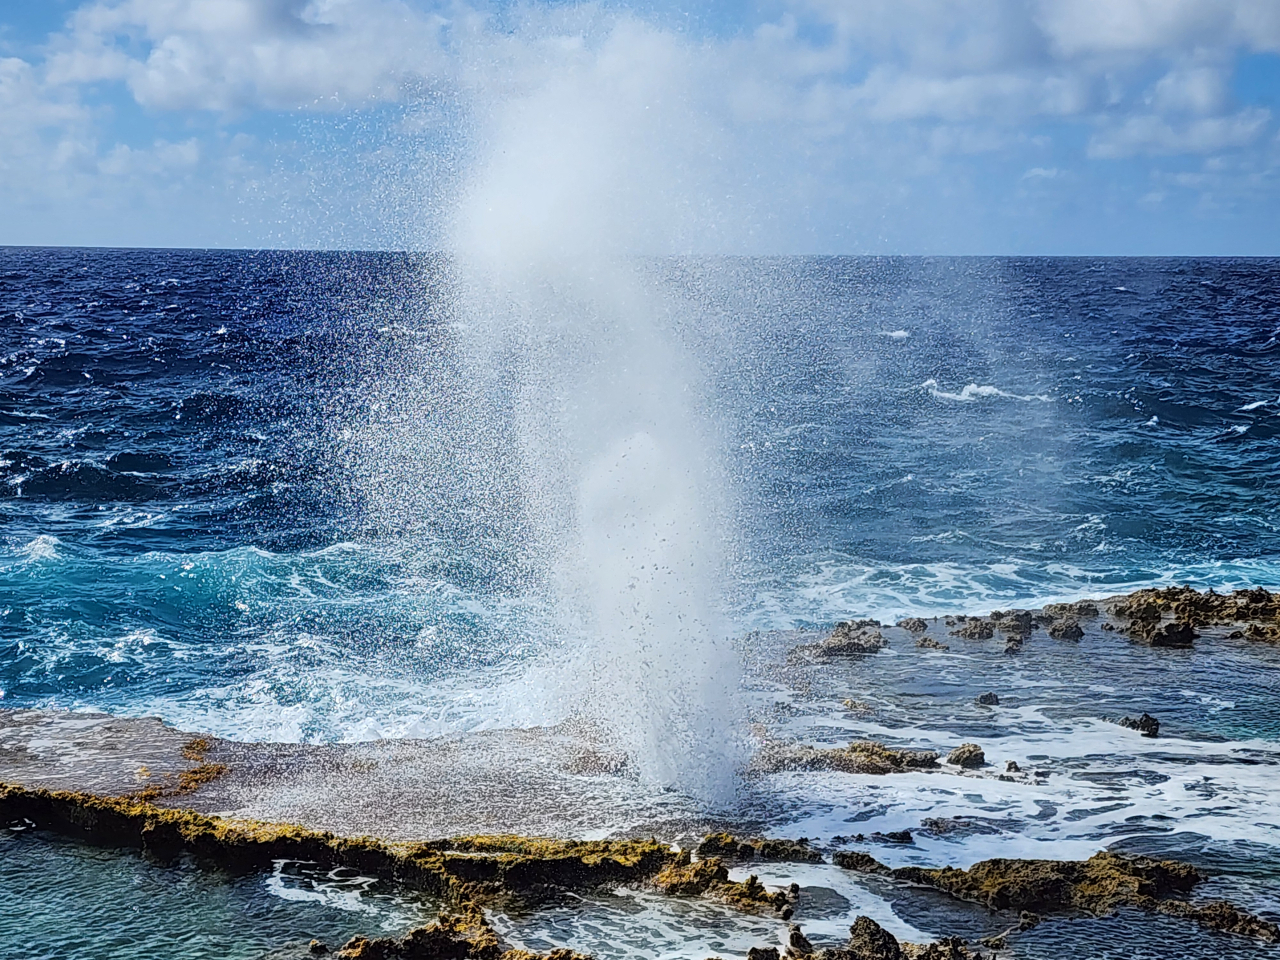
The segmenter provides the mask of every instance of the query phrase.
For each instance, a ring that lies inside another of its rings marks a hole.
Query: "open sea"
[[[523,558],[480,511],[455,508],[449,472],[429,467],[435,372],[451,364],[450,266],[439,258],[394,254],[0,248],[0,708],[99,709],[242,740],[331,741],[452,734],[504,724],[491,695],[554,645]],[[1280,588],[1280,259],[785,258],[653,261],[644,268],[687,304],[681,323],[722,438],[737,527],[724,614],[749,663],[785,653],[785,630],[824,630],[843,618],[976,613],[1161,585]],[[862,736],[937,749],[976,739],[1003,758],[1052,766],[1057,776],[1036,787],[992,781],[968,794],[905,777],[852,794],[835,774],[816,787],[778,782],[776,833],[795,836],[919,827],[928,818],[977,817],[983,829],[919,841],[890,862],[967,863],[991,855],[1085,856],[1109,844],[1211,860],[1234,878],[1231,897],[1271,916],[1280,908],[1280,804],[1271,772],[1280,764],[1280,650],[1247,643],[1152,660],[1152,651],[1089,647],[1000,659],[954,650],[923,662],[897,651],[790,687],[766,668],[748,674],[756,716],[778,733],[824,744]],[[408,912],[332,884],[266,878],[263,895],[304,888],[313,927],[365,931],[340,910],[372,911],[384,927]],[[84,883],[170,884],[146,871],[58,845],[54,853]],[[0,887],[40,874],[27,838],[0,837]],[[47,947],[5,956],[116,956],[56,943],[66,903],[50,891]],[[1251,945],[1207,935],[1179,945],[1180,956],[1253,956]],[[1146,709],[1162,717],[1162,738],[1147,742],[1103,718]],[[1025,956],[1064,956],[1048,925],[1025,946]],[[567,915],[547,942],[596,942]],[[970,705],[976,693],[1002,689],[1000,721]],[[876,706],[873,722],[842,711],[847,696]],[[219,911],[250,896],[235,884],[220,887]],[[251,907],[272,932],[280,904]],[[903,936],[930,924],[898,917]]]

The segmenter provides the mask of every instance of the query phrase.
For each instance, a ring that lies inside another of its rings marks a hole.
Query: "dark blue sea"
[[[397,254],[7,249],[0,251],[0,691],[5,706],[90,707],[160,716],[247,738],[338,738],[395,732],[417,720],[436,726],[471,722],[439,689],[538,649],[539,637],[523,627],[521,565],[475,523],[461,531],[421,489],[447,480],[404,469],[415,489],[396,512],[369,503],[368,465],[349,441],[352,429],[387,417],[395,385],[447,361],[448,294],[440,261]],[[695,301],[709,286],[734,293],[702,304],[707,325],[732,329],[736,349],[710,373],[751,504],[731,612],[742,629],[824,624],[853,615],[970,612],[1184,581],[1199,587],[1280,586],[1280,260],[810,258],[670,263],[666,268]]]
[[[0,707],[94,709],[145,716],[235,739],[331,741],[454,734],[497,724],[489,691],[518,675],[548,647],[539,582],[502,516],[463,488],[450,463],[492,431],[440,443],[433,418],[456,426],[456,292],[447,260],[406,254],[92,250],[0,248]],[[748,654],[784,659],[786,630],[820,630],[849,617],[975,613],[1163,585],[1280,588],[1280,259],[792,258],[660,260],[643,268],[685,303],[678,330],[694,356],[723,447],[737,528],[724,616]],[[756,677],[753,710],[780,734],[833,744],[858,736],[941,749],[975,738],[994,756],[1049,771],[1033,784],[974,779],[968,793],[935,781],[855,784],[834,775],[779,789],[778,833],[822,838],[967,816],[982,829],[929,837],[886,860],[967,863],[988,855],[1084,856],[1111,844],[1210,861],[1238,878],[1229,896],[1263,911],[1280,909],[1280,807],[1269,774],[1280,761],[1280,651],[1247,642],[1159,658],[1116,641],[1063,650],[1030,646],[1018,660],[957,648],[923,657],[900,652],[816,674],[800,685]],[[1105,718],[1147,709],[1162,717],[1162,740],[1146,741]],[[1186,956],[1252,955],[1238,940],[1189,937]],[[971,706],[975,693],[1001,689],[999,718]],[[1051,957],[1061,946],[1049,930],[1024,955]],[[13,869],[37,876],[41,857],[31,846]],[[346,931],[352,924],[320,911],[314,922]]]

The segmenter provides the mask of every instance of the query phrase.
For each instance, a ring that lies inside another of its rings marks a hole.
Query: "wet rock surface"
[[[1145,737],[1154,738],[1158,736],[1160,724],[1156,718],[1145,712],[1136,718],[1125,716],[1116,721],[1120,726],[1139,731]]]
[[[975,769],[984,766],[986,762],[985,754],[982,748],[976,744],[970,743],[965,743],[950,752],[947,758],[948,763],[967,769]]]
[[[1280,942],[1280,926],[1224,902],[1196,903],[1183,899],[1207,878],[1199,869],[1182,862],[1108,852],[1099,853],[1085,861],[995,859],[980,862],[965,870],[948,867],[934,869],[911,866],[891,869],[863,852],[849,851],[835,854],[832,861],[846,869],[937,889],[960,899],[975,902],[995,911],[1014,911],[1039,915],[1107,915],[1124,906],[1191,919],[1213,929],[1242,933],[1267,942]]]
[[[936,768],[939,755],[935,752],[897,749],[888,747],[875,741],[856,741],[843,748],[822,749],[804,745],[777,744],[766,746],[756,757],[752,767],[758,772],[769,772],[811,770],[829,770],[849,773],[879,775],[915,770]]]

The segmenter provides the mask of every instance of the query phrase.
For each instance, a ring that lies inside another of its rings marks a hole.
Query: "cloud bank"
[[[662,6],[435,4],[385,0],[89,0],[50,31],[21,43],[0,34],[0,242],[338,246],[433,245],[448,227],[441,197],[461,183],[459,171],[483,156],[511,201],[530,205],[530,227],[545,231],[568,197],[519,188],[523,182],[588,183],[622,194],[639,248],[731,252],[1277,252],[1280,152],[1275,101],[1280,95],[1280,4],[1263,0],[786,0],[693,21]],[[574,176],[538,177],[546,164],[574,165]],[[601,142],[629,147],[593,157]],[[501,159],[485,149],[499,140],[508,147]]]

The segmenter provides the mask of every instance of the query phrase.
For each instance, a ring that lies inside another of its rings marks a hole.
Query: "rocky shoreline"
[[[486,909],[508,897],[536,899],[548,892],[637,887],[668,897],[705,899],[777,919],[786,946],[754,948],[751,960],[812,956],[824,960],[900,960],[1003,956],[1018,935],[1053,917],[1105,916],[1121,908],[1178,919],[1264,943],[1280,942],[1277,924],[1226,901],[1194,898],[1207,874],[1189,863],[1102,851],[1087,860],[985,860],[966,869],[886,866],[865,851],[725,831],[690,807],[648,805],[631,796],[617,764],[593,766],[582,760],[608,752],[587,730],[524,731],[466,741],[405,741],[320,747],[278,744],[239,744],[175,730],[157,721],[31,711],[0,711],[0,817],[103,846],[137,849],[166,861],[182,856],[236,870],[261,871],[282,858],[346,867],[440,898],[441,919],[398,938],[358,937],[340,947],[314,943],[306,950],[344,958],[522,960],[537,956],[576,960],[567,948],[539,956],[506,945],[486,917]],[[1280,595],[1257,589],[1225,595],[1170,588],[1028,610],[995,611],[984,617],[912,618],[891,626],[867,619],[839,624],[824,640],[794,646],[791,662],[817,665],[847,658],[873,657],[891,646],[938,654],[954,644],[993,643],[1012,656],[1032,642],[1073,643],[1100,631],[1151,648],[1155,656],[1214,641],[1280,643]],[[902,890],[941,893],[1008,918],[1004,933],[970,942],[948,937],[929,944],[902,943],[869,917],[858,917],[843,947],[814,949],[796,915],[798,885],[731,879],[731,870],[756,863],[829,864]],[[877,777],[926,772],[969,776],[990,765],[980,745],[966,743],[947,752],[901,749],[863,738],[834,749],[766,740],[747,774],[828,772]],[[599,829],[599,808],[619,799],[632,805],[633,823],[625,833],[665,839],[555,840],[536,836],[573,836]],[[1159,720],[1146,713],[1114,720],[1150,738],[1159,735]],[[904,832],[842,839],[861,844],[911,843]],[[511,762],[469,766],[473,757],[508,750]],[[1036,777],[1007,761],[998,779]],[[475,795],[485,797],[484,823],[476,823]],[[534,749],[554,758],[553,764],[527,762]],[[982,707],[1000,704],[995,692],[977,698]]]

